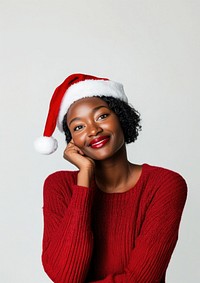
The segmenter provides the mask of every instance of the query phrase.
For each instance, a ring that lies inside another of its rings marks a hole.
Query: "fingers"
[[[70,145],[70,143],[74,145],[76,144],[74,142],[72,138],[69,143]]]
[[[71,139],[68,145],[69,145],[69,148],[70,146],[73,146],[73,149],[76,150],[78,153],[80,153],[81,155],[84,155],[84,153],[82,151],[79,147],[77,147],[74,142],[73,139]],[[69,144],[70,144],[70,145]],[[72,147],[71,147],[72,148]]]
[[[73,140],[73,138],[70,142],[72,147],[73,147],[73,149],[77,151],[79,154],[84,155],[83,151],[77,146],[75,144]]]
[[[80,170],[90,168],[94,168],[95,164],[94,160],[93,160],[84,154],[84,152],[76,145],[75,144],[73,140],[71,140],[64,151],[63,157],[68,161],[74,165]]]
[[[64,153],[63,157],[67,159],[69,159],[65,157],[72,155],[70,154],[77,154],[84,155],[83,151],[77,146],[75,144],[73,140],[71,140],[66,147],[65,151],[64,149]]]

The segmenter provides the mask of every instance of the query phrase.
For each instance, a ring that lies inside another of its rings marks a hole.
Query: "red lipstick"
[[[93,148],[96,149],[103,147],[109,140],[111,138],[108,136],[101,136],[97,138],[96,138],[91,141],[89,145]]]

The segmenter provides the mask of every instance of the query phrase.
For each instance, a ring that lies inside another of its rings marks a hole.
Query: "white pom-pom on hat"
[[[41,136],[35,140],[34,145],[36,151],[42,154],[48,155],[56,151],[57,147],[58,147],[58,143],[56,139],[52,137]]]
[[[45,154],[51,154],[57,149],[58,145],[57,141],[52,137],[52,136],[57,124],[59,131],[63,132],[62,122],[71,104],[76,101],[82,98],[88,97],[99,96],[111,96],[119,99],[123,101],[128,102],[128,100],[125,94],[122,84],[117,82],[111,81],[106,78],[99,78],[94,76],[83,74],[72,74],[64,80],[64,82],[56,88],[51,99],[47,118],[44,131],[43,136],[37,139],[34,144],[35,149],[40,153]]]

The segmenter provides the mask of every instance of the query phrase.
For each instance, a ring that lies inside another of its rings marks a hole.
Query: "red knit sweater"
[[[44,268],[49,277],[56,283],[164,283],[166,269],[177,241],[179,225],[186,198],[187,188],[184,179],[178,174],[169,170],[144,164],[140,178],[134,187],[123,193],[105,193],[98,189],[94,182],[91,188],[76,186],[77,172],[64,171],[56,172],[47,178],[44,185],[44,230],[42,259]]]

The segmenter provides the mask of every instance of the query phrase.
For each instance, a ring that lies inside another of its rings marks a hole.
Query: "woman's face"
[[[95,97],[81,99],[73,103],[70,107],[67,114],[67,124],[69,128],[72,138],[76,146],[77,146],[83,151],[86,156],[90,157],[95,160],[102,160],[110,157],[114,155],[124,144],[124,135],[118,118],[114,112],[110,110],[106,102],[99,98]]]

